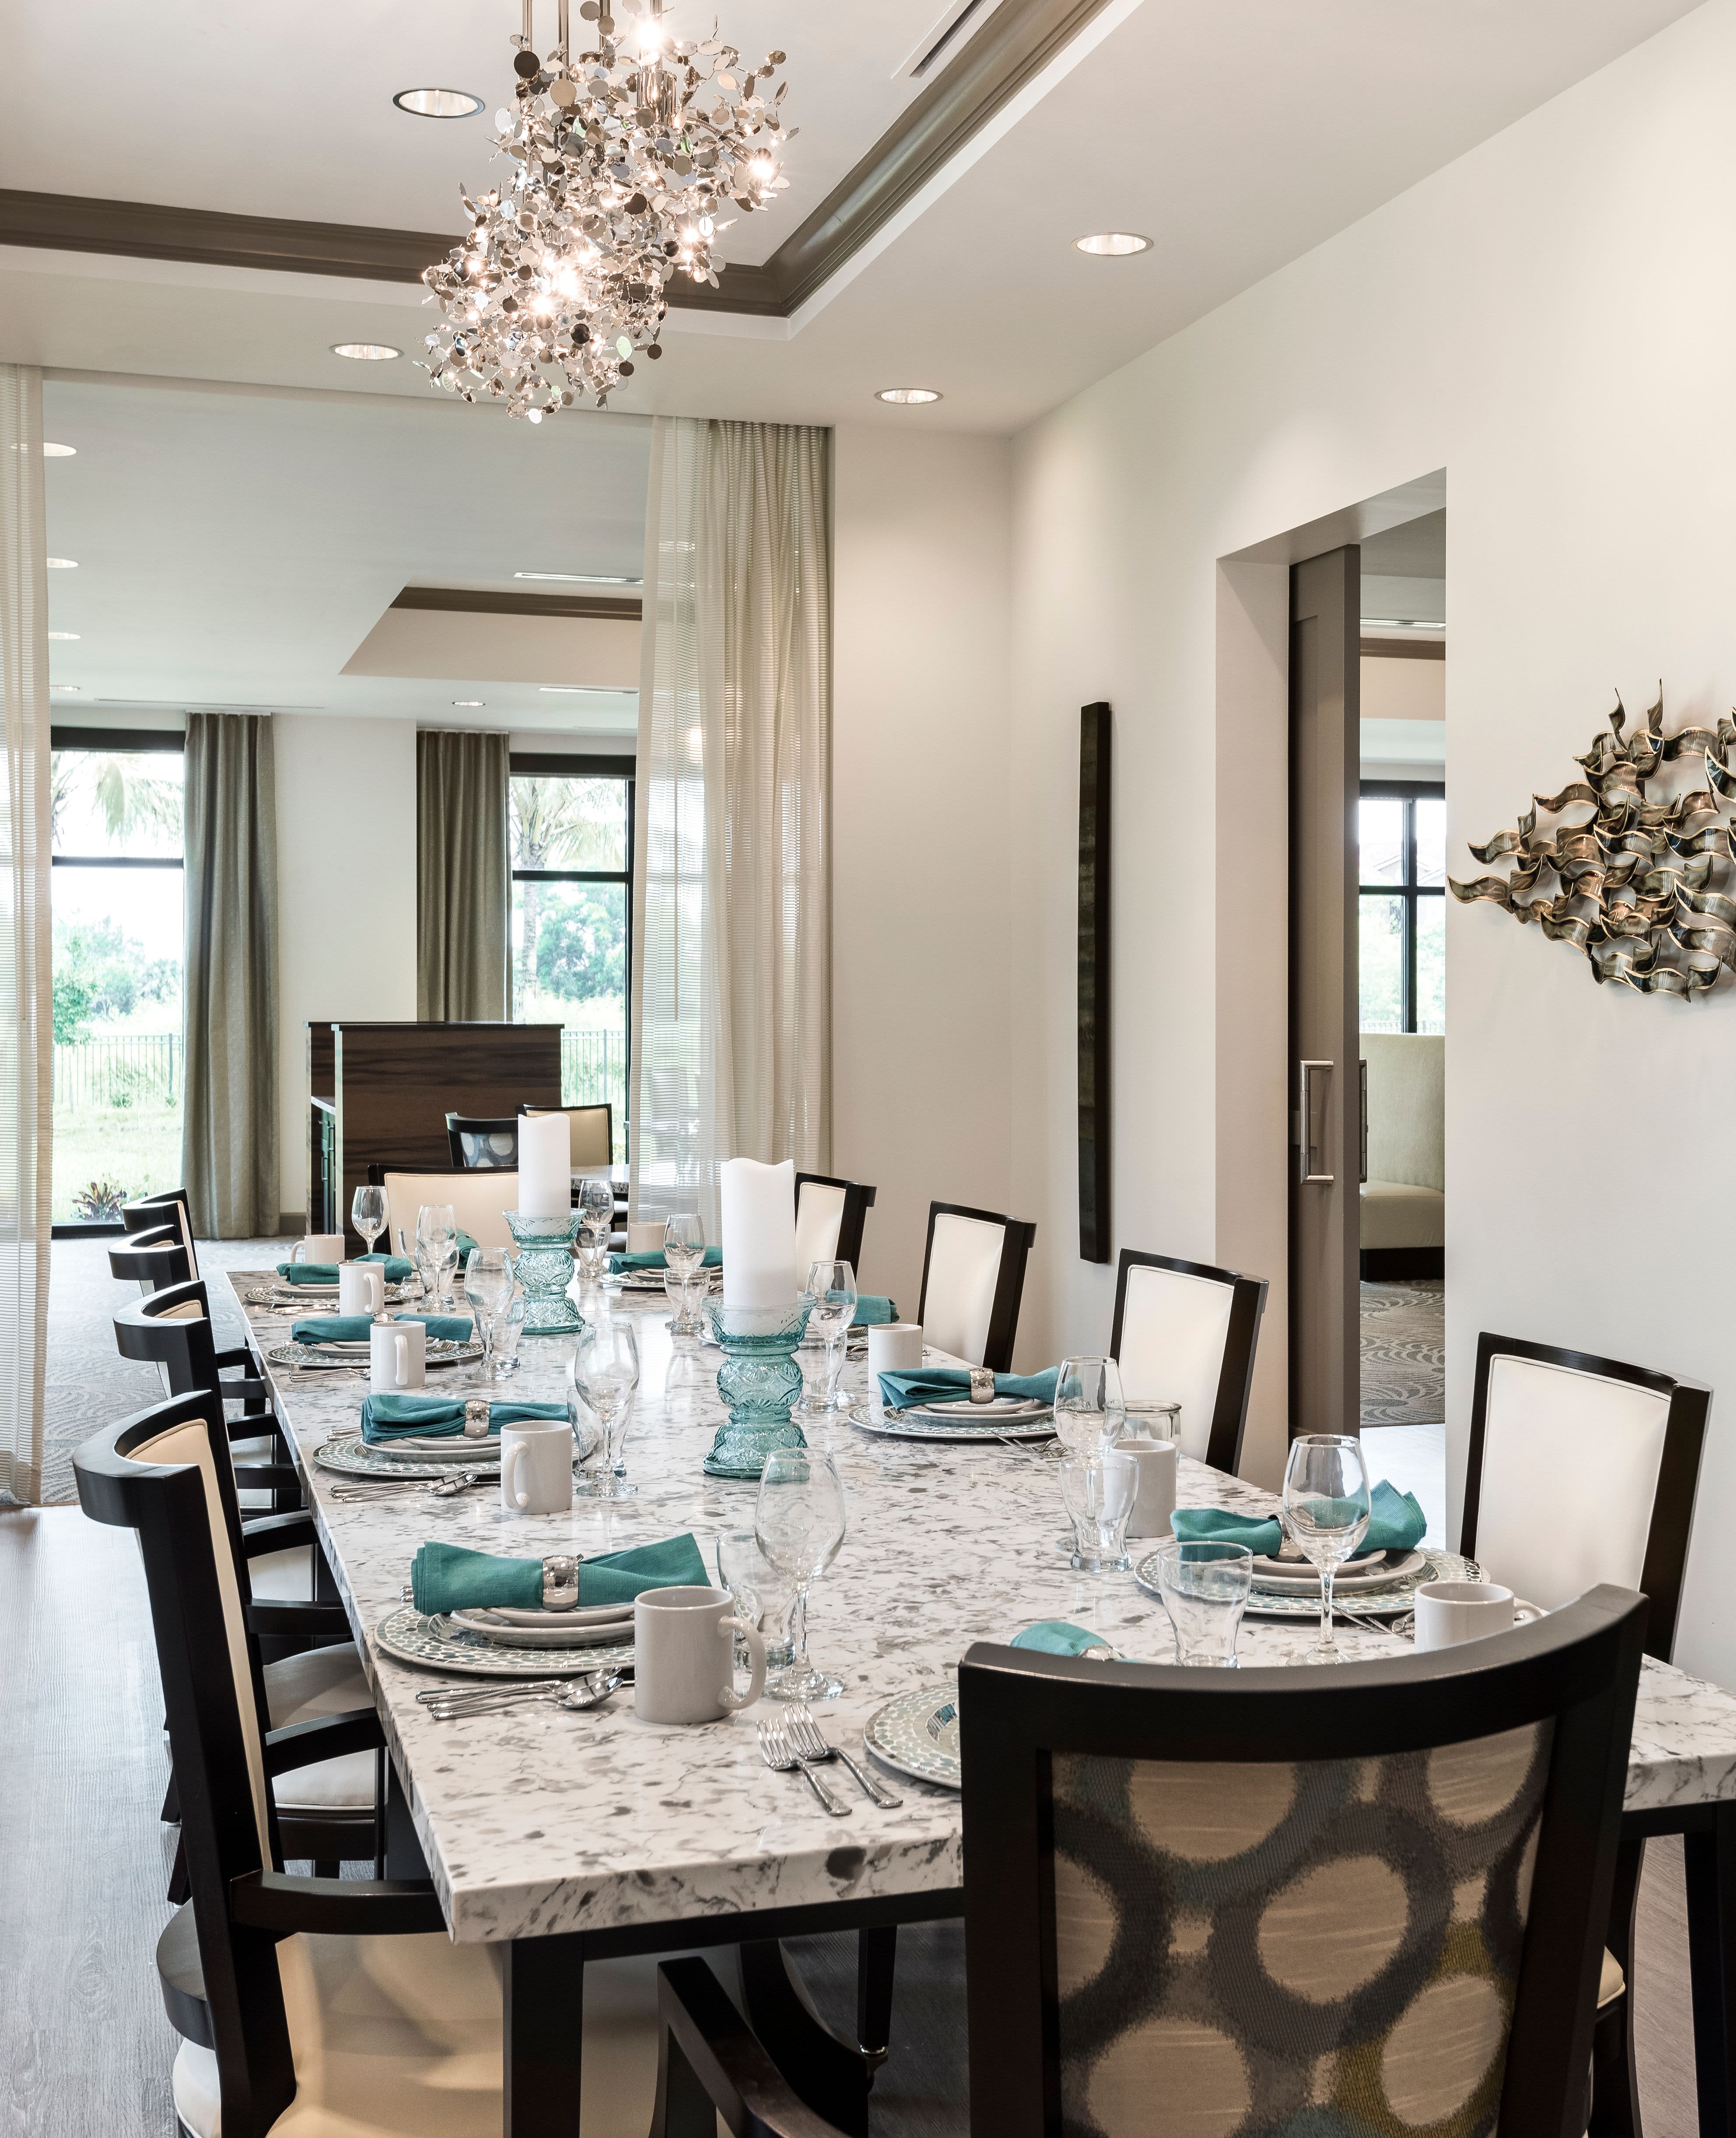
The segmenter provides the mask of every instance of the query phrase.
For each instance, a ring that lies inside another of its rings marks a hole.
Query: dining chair
[[[568,1118],[570,1142],[569,1151],[571,1170],[607,1174],[613,1165],[612,1106],[608,1101],[586,1105],[552,1108],[527,1106],[522,1110],[532,1117],[563,1111]]]
[[[188,1257],[176,1226],[168,1223],[129,1233],[123,1244],[111,1245],[107,1252],[111,1275],[119,1281],[135,1283],[142,1295],[163,1286],[187,1281],[193,1276]]]
[[[927,1344],[977,1365],[1000,1373],[1011,1369],[1026,1262],[1036,1231],[1036,1223],[981,1210],[931,1202],[918,1317]]]
[[[1479,1335],[1460,1548],[1493,1579],[1548,1610],[1598,1580],[1641,1589],[1650,1599],[1646,1652],[1665,1663],[1672,1655],[1712,1393],[1703,1386],[1621,1362],[1485,1332]],[[1638,2130],[1631,1996],[1607,2009],[1597,2032],[1592,2132],[1614,2134]],[[1620,1846],[1607,1940],[1615,1962],[1631,1981],[1634,1966],[1634,1926],[1645,1846],[1643,1837],[1625,1836]]]
[[[1125,1398],[1160,1399],[1180,1404],[1178,1435],[1182,1452],[1230,1475],[1237,1475],[1251,1394],[1256,1345],[1268,1290],[1267,1281],[1208,1266],[1131,1249],[1120,1251],[1109,1352],[1118,1362]]]
[[[1606,1584],[1534,1624],[1468,1645],[1333,1672],[1274,1668],[1222,1673],[1060,1657],[978,1643],[963,1657],[958,1682],[970,2129],[973,2138],[1041,2138],[1061,2130],[1127,2138],[1157,2131],[1487,2131],[1573,2138],[1583,2132],[1594,2014],[1606,1982],[1602,1945],[1644,1642],[1646,1599]],[[704,1960],[681,1958],[660,1968],[660,2088],[652,2138],[711,2138],[719,2111],[731,2133],[813,2138],[827,2131],[746,2030]]]
[[[384,1735],[374,1706],[272,1726],[237,1582],[210,1419],[197,1398],[179,1398],[138,1414],[90,1438],[73,1456],[80,1504],[94,1521],[134,1531],[144,1561],[171,1737],[186,1771],[183,1841],[193,1897],[158,1941],[158,1974],[170,2018],[183,2035],[173,2064],[173,2098],[180,2131],[197,2138],[261,2138],[276,2130],[383,2137],[497,2138],[503,2124],[500,1961],[486,1945],[452,1943],[432,1882],[425,1878],[333,1879],[289,1874],[281,1784],[314,1760],[384,1755]],[[586,2086],[636,2079],[649,2097],[655,2038],[653,1975],[648,1960],[592,1963],[587,1974]],[[611,2027],[595,2009],[608,2002],[622,2015]]]
[[[499,1117],[469,1117],[449,1111],[445,1115],[452,1165],[461,1169],[516,1171],[518,1164],[518,1115]]]
[[[122,1206],[121,1214],[124,1230],[130,1235],[166,1224],[173,1226],[187,1253],[189,1277],[197,1277],[199,1274],[190,1203],[184,1188],[178,1187],[131,1200]]]
[[[877,1189],[852,1181],[798,1172],[795,1176],[797,1250],[796,1265],[803,1276],[815,1261],[848,1261],[860,1281],[861,1248],[866,1213],[875,1203]]]
[[[503,1213],[518,1206],[517,1169],[461,1169],[448,1171],[407,1172],[370,1164],[367,1174],[370,1184],[385,1187],[388,1203],[388,1242],[392,1252],[414,1255],[417,1212],[423,1204],[451,1204],[457,1227],[471,1234],[482,1247],[514,1248]]]

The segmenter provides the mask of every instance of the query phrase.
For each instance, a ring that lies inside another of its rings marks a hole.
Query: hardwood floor
[[[168,2077],[176,2043],[158,1998],[153,1949],[164,1921],[170,1850],[158,1815],[167,1776],[157,1672],[141,1567],[129,1536],[88,1523],[76,1508],[0,1511],[0,1624],[7,1628],[8,1662],[0,1739],[0,1797],[9,1815],[0,1868],[0,2138],[167,2138],[173,2126]],[[1646,2138],[1694,2138],[1695,2118],[1680,1844],[1669,1840],[1651,1843],[1641,1891],[1637,2009]],[[892,2057],[873,2097],[873,2138],[963,2138],[962,2074],[957,2103],[937,2099],[930,2080],[941,2033],[963,2038],[958,1931],[942,1925],[901,1940]],[[803,1940],[804,1966],[818,2007],[845,2028],[852,2016],[855,1940]]]

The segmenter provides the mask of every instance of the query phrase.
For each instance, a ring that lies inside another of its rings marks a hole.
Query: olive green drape
[[[510,740],[505,734],[423,730],[417,736],[417,1016],[423,1021],[501,1020],[508,1016],[507,965],[509,886],[508,832]]]
[[[278,905],[273,742],[270,715],[194,713],[188,717],[185,760],[186,1059],[183,1164],[195,1229],[202,1236],[220,1238],[271,1236],[277,1231],[280,1207],[278,1118]]]

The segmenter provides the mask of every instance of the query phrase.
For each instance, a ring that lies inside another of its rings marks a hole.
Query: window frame
[[[1421,799],[1446,800],[1444,780],[1365,779],[1358,781],[1358,799],[1397,799],[1402,803],[1402,880],[1397,883],[1368,884],[1360,876],[1360,824],[1358,810],[1357,842],[1358,916],[1363,897],[1400,897],[1403,902],[1403,938],[1401,965],[1401,1032],[1417,1033],[1417,999],[1418,900],[1446,897],[1446,886],[1422,886],[1417,881],[1416,803]]]
[[[509,868],[509,885],[520,881],[617,884],[625,886],[626,933],[624,967],[626,1019],[624,1058],[627,1099],[622,1125],[623,1147],[630,1150],[631,1079],[631,1004],[633,979],[633,887],[635,865],[636,755],[621,754],[510,751],[508,778],[555,779],[608,778],[623,779],[626,788],[625,867],[618,871]]]

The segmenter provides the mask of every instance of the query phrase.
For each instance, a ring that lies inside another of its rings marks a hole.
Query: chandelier
[[[567,0],[559,0],[558,43],[544,58],[534,50],[531,0],[524,0],[524,32],[514,37],[514,104],[495,113],[495,149],[516,167],[490,190],[462,197],[469,235],[422,276],[443,316],[426,342],[430,383],[467,400],[498,399],[534,423],[588,393],[603,408],[611,390],[634,374],[636,354],[658,359],[669,286],[678,275],[719,286],[710,251],[731,208],[763,210],[787,185],[777,151],[794,134],[780,125],[786,83],[767,93],[785,54],[773,51],[760,67],[742,69],[739,51],[714,37],[697,44],[671,38],[662,20],[662,0],[620,0],[621,28],[609,0],[582,0],[580,17],[595,24],[596,49],[571,51]]]

